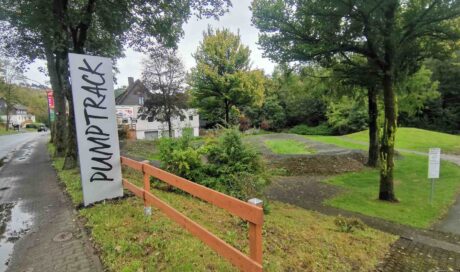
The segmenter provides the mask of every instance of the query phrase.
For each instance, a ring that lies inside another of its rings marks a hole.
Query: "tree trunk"
[[[378,125],[377,122],[378,116],[377,93],[377,89],[373,86],[368,88],[368,113],[369,121],[368,119],[369,131],[369,143],[368,158],[367,165],[370,167],[375,167],[378,165],[379,147]]]
[[[385,112],[383,133],[380,152],[380,182],[379,199],[382,200],[396,202],[397,200],[394,191],[393,173],[394,163],[394,149],[396,129],[396,106],[395,93],[393,87],[393,66],[395,55],[395,42],[393,37],[395,21],[395,16],[398,4],[398,1],[391,1],[388,4],[384,13],[385,17],[385,23],[383,27],[385,34],[383,41],[384,49],[384,63],[382,67],[383,78],[384,112]]]
[[[63,157],[65,154],[66,116],[66,106],[62,83],[59,79],[60,67],[59,63],[59,59],[55,57],[50,47],[45,45],[45,51],[47,62],[47,66],[49,74],[51,86],[52,86],[55,105],[55,120],[52,126],[52,142],[55,147],[55,156],[59,157]]]
[[[64,93],[68,102],[69,110],[67,122],[67,132],[66,151],[63,169],[71,169],[77,167],[78,163],[77,162],[78,154],[77,149],[76,132],[75,121],[74,108],[71,87],[69,80],[68,60],[68,56],[67,52],[63,52],[59,54],[60,60],[60,68],[62,69],[60,72],[62,83]]]
[[[393,176],[394,162],[394,148],[396,129],[396,120],[395,97],[391,75],[385,74],[383,77],[384,101],[385,109],[385,113],[383,133],[380,154],[380,184],[379,199],[389,201],[397,201],[394,192]]]
[[[229,111],[230,111],[229,107],[229,103],[227,99],[224,100],[225,108],[225,127],[227,127],[228,129],[230,121],[229,120]]]
[[[168,130],[170,139],[171,138],[173,138],[172,127],[171,121],[171,117],[168,117],[168,122],[167,120],[168,126]]]

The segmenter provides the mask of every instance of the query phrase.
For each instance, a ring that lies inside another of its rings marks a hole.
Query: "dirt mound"
[[[365,167],[366,157],[363,152],[351,152],[346,154],[336,154],[332,155],[328,154],[321,154],[310,156],[280,158],[273,160],[269,163],[272,167],[285,169],[288,176],[310,174],[323,175],[338,174],[348,172],[360,171]]]

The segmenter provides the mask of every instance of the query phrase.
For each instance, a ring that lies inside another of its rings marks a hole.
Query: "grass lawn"
[[[10,129],[7,131],[4,126],[0,126],[0,135],[7,135],[19,133],[19,132],[12,129]]]
[[[408,225],[421,228],[428,227],[443,215],[454,201],[457,194],[460,193],[460,167],[445,161],[441,161],[441,172],[440,179],[436,181],[433,205],[431,206],[429,202],[429,197],[431,188],[430,183],[427,178],[427,158],[419,155],[404,154],[404,157],[395,161],[396,164],[394,173],[395,181],[395,193],[400,202],[398,203],[386,203],[377,200],[379,187],[379,173],[377,169],[368,169],[364,171],[356,173],[349,173],[331,178],[326,182],[347,188],[347,193],[331,199],[326,202],[329,205],[344,209],[353,211],[372,216],[378,217]]]
[[[406,128],[402,127],[397,129],[396,136],[396,148],[407,149],[423,152],[428,152],[429,147],[440,147],[443,153],[460,154],[460,136],[415,128]],[[344,137],[363,142],[368,142],[368,132],[367,130],[343,136]]]
[[[170,220],[155,208],[151,217],[143,217],[143,203],[139,198],[131,197],[121,200],[105,202],[79,211],[80,216],[84,218],[86,226],[91,230],[92,239],[100,250],[101,259],[108,271],[238,271],[204,244]],[[273,201],[270,214],[266,215],[263,232],[264,240],[264,271],[371,271],[387,252],[391,243],[395,241],[397,237],[369,228],[351,233],[340,232],[334,222],[334,218]],[[247,224],[239,219],[220,209],[187,195],[152,189],[153,193],[240,250],[248,253]],[[75,204],[80,203],[82,199],[78,170],[59,170],[58,175],[65,185]],[[142,180],[141,174],[129,169],[124,169],[124,177],[140,186]],[[56,169],[61,169],[63,162],[62,158],[54,161]]]
[[[157,142],[153,140],[127,140],[124,145],[122,151],[128,155],[129,156],[138,157],[149,160],[149,161],[154,160],[160,160],[159,152],[157,146]]]
[[[289,140],[267,140],[264,142],[267,147],[273,152],[277,154],[313,154],[314,150],[307,148],[309,147],[305,144],[294,140],[287,139]]]
[[[352,143],[354,142],[347,141],[347,139],[342,136],[329,136],[309,135],[301,135],[305,138],[321,142],[335,145],[340,147],[352,149],[367,150],[368,148],[368,144]]]

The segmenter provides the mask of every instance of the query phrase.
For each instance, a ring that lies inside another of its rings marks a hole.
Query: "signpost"
[[[84,203],[85,206],[98,201],[122,196],[123,194],[119,145],[116,120],[115,100],[113,86],[112,64],[111,60],[107,58],[76,54],[69,54],[69,64],[71,79],[77,138]]]
[[[431,188],[430,201],[430,205],[433,202],[434,188],[435,179],[439,179],[440,169],[440,165],[441,149],[439,148],[430,148],[429,150],[428,163],[429,161],[428,170],[428,177],[431,181]]]
[[[46,93],[47,93],[48,107],[49,120],[49,124],[51,127],[51,123],[54,122],[55,118],[55,111],[54,100],[53,91],[51,90],[47,90]]]

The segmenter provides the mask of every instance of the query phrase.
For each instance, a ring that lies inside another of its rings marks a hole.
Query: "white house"
[[[9,121],[10,126],[15,125],[25,126],[25,124],[30,123],[34,123],[35,121],[35,115],[29,114],[28,111],[27,107],[20,104],[14,104],[10,110],[9,118],[10,116],[10,123]],[[4,98],[0,98],[0,122],[2,123],[6,123],[7,118],[6,111],[6,102]]]
[[[119,124],[126,124],[136,131],[136,139],[154,139],[162,137],[169,137],[168,124],[165,122],[160,122],[152,118],[147,118],[143,119],[138,116],[139,109],[143,104],[148,90],[139,79],[135,81],[130,77],[128,80],[129,84],[126,90],[116,96],[116,102],[117,120]],[[181,117],[177,117],[172,120],[173,137],[178,137],[182,136],[184,129],[191,129],[194,136],[199,136],[199,116],[197,110],[193,109],[183,110]]]

